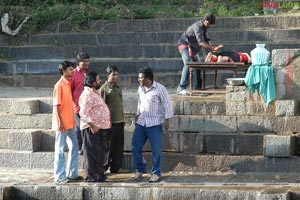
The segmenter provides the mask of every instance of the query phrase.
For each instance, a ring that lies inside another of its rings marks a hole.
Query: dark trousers
[[[110,131],[110,136],[111,144],[110,148],[109,161],[110,171],[113,173],[117,173],[122,166],[123,153],[124,145],[124,123],[122,122],[120,123],[112,123],[112,127]]]
[[[90,179],[99,180],[104,174],[105,170],[104,165],[105,167],[108,163],[110,141],[109,138],[109,129],[100,129],[98,133],[93,134],[90,129],[91,128],[87,128],[82,130],[83,134],[83,139],[84,149],[83,149],[85,160],[85,165],[86,179]]]
[[[79,150],[82,150],[83,138],[82,134],[83,134],[80,129],[80,117],[79,113],[75,113],[75,118],[76,124],[75,129],[77,137],[78,142]]]

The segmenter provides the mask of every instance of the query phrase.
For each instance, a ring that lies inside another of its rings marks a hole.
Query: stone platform
[[[283,200],[300,199],[299,186],[297,180],[298,174],[292,173],[244,173],[240,174],[220,173],[175,173],[171,172],[162,174],[162,181],[155,183],[150,183],[147,181],[150,175],[146,173],[141,181],[136,181],[131,178],[132,174],[130,173],[108,174],[109,182],[91,184],[83,181],[73,182],[65,184],[57,184],[53,183],[53,172],[42,170],[37,171],[0,169],[0,199],[45,199],[49,200],[68,199],[76,200],[91,199],[107,199],[150,200],[172,199],[172,200],[189,199],[193,200],[204,199],[212,200],[216,199],[229,200],[243,200],[247,199],[266,200],[278,199]]]
[[[266,108],[256,94],[249,94],[244,86],[233,87],[228,86],[226,94],[199,96],[180,96],[176,94],[176,88],[167,88],[172,100],[175,114],[169,131],[164,133],[163,160],[163,177],[161,182],[150,184],[146,179],[151,175],[147,174],[141,182],[135,182],[131,177],[133,169],[131,159],[131,141],[134,125],[134,118],[137,102],[136,89],[124,89],[123,93],[126,118],[124,156],[122,173],[109,175],[111,182],[95,184],[88,184],[83,181],[64,185],[56,185],[53,181],[53,160],[54,132],[50,130],[51,126],[52,100],[52,88],[0,87],[0,159],[0,199],[128,199],[212,199],[221,200],[251,199],[266,200],[280,199],[287,200],[300,198],[299,185],[296,181],[300,174],[299,141],[298,137],[299,127],[299,119],[298,100],[279,100]],[[151,165],[151,150],[148,143],[144,149],[144,156],[148,164],[148,172]],[[80,156],[79,163],[80,174],[84,176],[83,165],[83,156]]]

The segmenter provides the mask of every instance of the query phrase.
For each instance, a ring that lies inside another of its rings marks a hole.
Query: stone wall
[[[275,74],[276,87],[277,93],[277,99],[299,99],[300,97],[300,49],[274,49],[272,52],[272,62]]]

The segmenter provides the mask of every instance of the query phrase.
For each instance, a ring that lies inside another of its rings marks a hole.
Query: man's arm
[[[60,105],[54,105],[54,113],[56,117],[58,125],[59,132],[60,131],[62,132],[65,131],[63,121],[61,115],[60,108],[59,110]]]

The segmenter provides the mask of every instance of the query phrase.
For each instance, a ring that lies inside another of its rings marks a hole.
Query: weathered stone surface
[[[278,116],[292,116],[299,115],[299,101],[297,100],[279,100],[275,102],[276,111],[275,115]]]
[[[40,150],[41,142],[41,133],[40,131],[28,130],[16,130],[14,131],[10,131],[8,134],[8,149],[16,150],[31,151],[33,152],[38,151]]]
[[[57,186],[53,186],[33,185],[19,185],[11,187],[11,191],[14,195],[15,199],[39,199],[56,200],[65,199],[72,200],[70,199],[82,200],[83,198],[83,192],[84,188],[82,187]]]
[[[188,101],[184,101],[183,110],[183,112],[179,114],[190,115],[220,115],[225,113],[225,103],[223,102],[212,102],[206,101],[208,102],[203,101],[197,102]]]
[[[49,98],[39,98],[39,113],[52,113],[53,111],[53,100],[50,96]]]
[[[277,189],[276,193],[272,193],[268,194],[268,189],[271,193],[275,188],[268,188],[265,190],[258,188],[254,189],[245,187],[209,187],[198,185],[188,187],[184,185],[180,185],[175,187],[164,185],[147,184],[140,186],[135,185],[124,187],[118,187],[107,185],[103,187],[87,187],[67,185],[65,186],[58,186],[40,185],[42,186],[30,185],[25,186],[19,185],[11,186],[11,191],[16,199],[75,199],[82,200],[93,199],[106,200],[113,199],[136,200],[142,199],[147,200],[165,200],[170,199],[178,200],[185,199],[196,200],[200,199],[221,200],[233,200],[231,199],[240,200],[248,199],[265,200],[271,200],[275,199],[282,200],[290,200],[290,194],[288,190],[281,187]]]
[[[41,130],[41,150],[44,151],[54,151],[55,141],[55,131],[49,130]]]
[[[51,114],[43,114],[23,115],[19,115],[3,114],[5,115],[0,115],[0,119],[1,123],[0,124],[0,128],[5,129],[49,129],[51,128],[52,116]]]
[[[166,152],[177,152],[192,153],[199,154],[197,153],[203,152],[203,144],[204,140],[203,135],[204,134],[196,133],[172,132],[168,131],[163,133],[163,146],[162,150]],[[128,131],[128,129],[125,129],[124,151],[128,151],[131,152],[132,150],[132,141],[133,133],[132,131]],[[148,139],[143,149],[143,151],[150,151],[151,153],[151,146],[149,141]]]
[[[34,114],[39,112],[39,104],[37,100],[15,100],[12,102],[11,111],[10,113],[18,115],[30,114],[28,115]]]
[[[287,67],[293,59],[294,59],[300,55],[300,49],[273,49],[272,52],[272,65],[275,67]]]
[[[238,127],[238,131],[241,132],[253,132],[270,133],[287,132],[285,131],[299,132],[300,130],[300,124],[298,123],[300,119],[300,117],[298,116],[277,117],[275,116],[238,116],[237,121]]]
[[[252,93],[250,93],[246,86],[227,86],[226,89],[226,114],[229,115],[251,115],[266,114],[271,115],[275,114],[274,103],[270,103],[267,107],[266,105],[258,92]]]
[[[30,169],[30,158],[31,152],[27,151],[28,152],[22,151],[4,150],[0,150],[0,158],[1,156],[0,163],[0,167],[15,168],[26,169]],[[40,161],[35,161],[38,162]]]
[[[152,188],[143,188],[125,187],[121,187],[123,188],[117,187],[118,188],[112,187],[96,187],[92,188],[87,188],[87,194],[84,195],[90,199],[104,199],[102,200],[109,199],[117,199],[132,200],[145,199],[145,200],[149,199],[153,199],[153,194]]]
[[[269,157],[290,157],[294,155],[294,152],[295,140],[294,136],[287,136],[279,135],[281,136],[275,135],[265,135],[264,138],[264,156]]]
[[[8,100],[4,98],[1,98],[0,101],[0,113],[9,113],[10,111],[11,106],[12,102],[11,100]]]
[[[205,133],[206,132],[213,133],[211,132],[220,133],[237,132],[237,118],[233,116],[203,116],[183,115],[177,115],[172,118],[170,127],[170,131],[197,132]]]
[[[261,134],[224,134],[219,133],[221,134],[205,134],[204,137],[205,141],[204,145],[205,147],[204,151],[205,153],[214,154],[237,155],[262,155],[263,153],[263,135]]]

